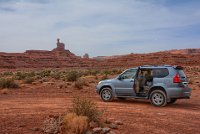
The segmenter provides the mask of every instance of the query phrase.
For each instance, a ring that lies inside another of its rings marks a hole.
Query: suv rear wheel
[[[107,87],[106,87],[102,89],[100,93],[101,99],[106,102],[112,101],[113,97],[112,91],[111,88]]]
[[[165,93],[161,90],[155,90],[151,92],[150,96],[150,100],[151,104],[158,107],[163,106],[165,106],[167,103],[167,98]]]

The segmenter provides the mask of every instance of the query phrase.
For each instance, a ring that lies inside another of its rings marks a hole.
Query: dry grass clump
[[[61,72],[56,71],[52,71],[51,73],[51,77],[55,79],[55,80],[59,80],[61,77]]]
[[[78,72],[76,71],[71,71],[67,73],[66,77],[67,81],[72,81],[70,82],[75,81],[80,77],[80,76]]]
[[[13,74],[13,72],[1,72],[0,75],[2,77],[8,76],[12,76]]]
[[[96,103],[91,100],[84,98],[80,98],[78,97],[74,99],[73,102],[71,112],[75,113],[79,116],[84,116],[88,117],[89,121],[93,121],[99,123],[102,115],[102,113],[98,108]]]
[[[19,85],[16,83],[15,82],[13,79],[8,79],[10,78],[6,79],[2,78],[0,80],[0,88],[19,88]]]
[[[32,84],[34,82],[34,78],[32,77],[27,77],[22,81],[26,84]]]
[[[14,79],[18,80],[22,80],[26,78],[27,74],[26,76],[26,73],[22,72],[16,72],[14,76]]]
[[[84,85],[84,81],[80,79],[79,79],[74,83],[74,87],[78,89],[82,89]]]
[[[79,116],[74,113],[68,113],[68,114],[64,116],[61,129],[62,133],[63,134],[85,134],[86,131],[88,127],[88,118],[85,116]]]
[[[38,73],[36,74],[42,78],[45,77],[49,77],[51,74],[51,70],[44,70],[40,72],[36,72]]]
[[[88,83],[87,84],[84,78],[79,78],[76,82],[75,80],[74,87],[78,89],[82,89],[84,85],[85,86],[89,86]]]

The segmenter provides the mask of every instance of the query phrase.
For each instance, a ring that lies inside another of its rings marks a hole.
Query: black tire
[[[171,101],[169,102],[167,103],[169,104],[173,104],[178,100],[174,98],[173,98],[169,100]]]
[[[126,100],[126,98],[124,97],[116,97],[121,100]]]
[[[162,107],[166,106],[167,102],[167,98],[165,92],[162,92],[164,91],[157,89],[159,90],[155,90],[151,92],[150,96],[149,100],[150,99],[151,104],[157,107],[159,107],[164,106]]]
[[[101,99],[105,102],[109,102],[113,100],[113,98],[112,89],[108,87],[106,87],[102,89],[100,93]]]

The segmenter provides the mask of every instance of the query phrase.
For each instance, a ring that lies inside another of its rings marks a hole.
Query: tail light
[[[173,79],[173,83],[180,83],[181,82],[179,74],[176,74]]]

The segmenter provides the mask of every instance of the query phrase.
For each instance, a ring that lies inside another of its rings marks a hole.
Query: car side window
[[[126,71],[122,74],[121,74],[120,78],[123,79],[131,79],[135,78],[135,77],[137,70],[138,69],[131,69]]]
[[[167,68],[157,68],[153,69],[153,77],[158,78],[163,78],[169,75],[169,72]]]

